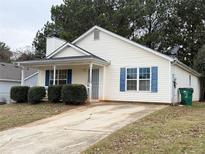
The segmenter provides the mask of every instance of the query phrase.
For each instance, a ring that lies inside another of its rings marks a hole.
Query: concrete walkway
[[[145,116],[167,106],[161,105],[146,105],[142,104],[120,103],[106,103],[102,104],[98,104],[90,105],[86,106],[66,112],[56,116],[31,123],[27,125],[0,132],[0,154],[34,154],[38,153],[43,154],[63,154],[80,153],[80,151],[84,150],[91,145],[110,134],[120,128]]]

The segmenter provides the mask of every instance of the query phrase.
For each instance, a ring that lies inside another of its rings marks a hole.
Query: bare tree
[[[13,60],[18,61],[22,61],[31,60],[35,59],[35,57],[34,53],[33,48],[29,46],[25,46],[25,47],[18,49],[17,50],[14,55],[13,58]]]

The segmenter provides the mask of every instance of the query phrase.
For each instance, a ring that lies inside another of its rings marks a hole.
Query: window
[[[150,68],[140,68],[139,71],[139,91],[150,91]]]
[[[189,75],[189,86],[191,86],[191,75]]]
[[[137,68],[127,68],[127,90],[137,90]]]
[[[99,30],[95,30],[94,33],[94,40],[99,40]]]
[[[127,68],[126,71],[126,83],[127,91],[135,90],[136,91],[150,91],[151,87],[151,69],[150,67],[147,67],[143,68],[139,68],[139,72],[137,68]]]
[[[56,75],[55,84],[58,85],[62,85],[67,83],[67,70],[56,70]],[[53,82],[54,74],[53,70],[50,70],[49,85],[53,85],[53,84],[54,80]]]

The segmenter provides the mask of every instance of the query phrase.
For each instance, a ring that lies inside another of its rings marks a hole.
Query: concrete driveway
[[[91,145],[110,134],[118,129],[147,115],[153,112],[166,107],[163,105],[152,105],[124,103],[101,103],[81,107],[77,109],[72,110],[53,117],[34,122],[27,125],[0,132],[0,154],[32,154],[36,153],[45,154],[79,153],[84,150]]]

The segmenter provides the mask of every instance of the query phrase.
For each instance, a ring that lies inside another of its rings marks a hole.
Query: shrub
[[[62,101],[66,103],[66,104],[70,104],[79,105],[85,103],[85,102],[87,99],[87,94],[86,87],[84,85],[78,84],[73,84],[71,85],[64,85],[62,88]]]
[[[62,86],[58,85],[54,85],[56,86],[49,86],[48,89],[48,100],[52,102],[59,102],[61,99],[61,92]]]
[[[45,88],[43,87],[38,86],[34,87],[31,87],[28,92],[28,99],[29,103],[36,104],[34,103],[38,103],[45,97],[46,93]]]
[[[22,102],[27,102],[28,98],[28,94],[29,88],[28,86],[15,86],[11,88],[10,93],[10,98],[15,101],[19,103]]]

